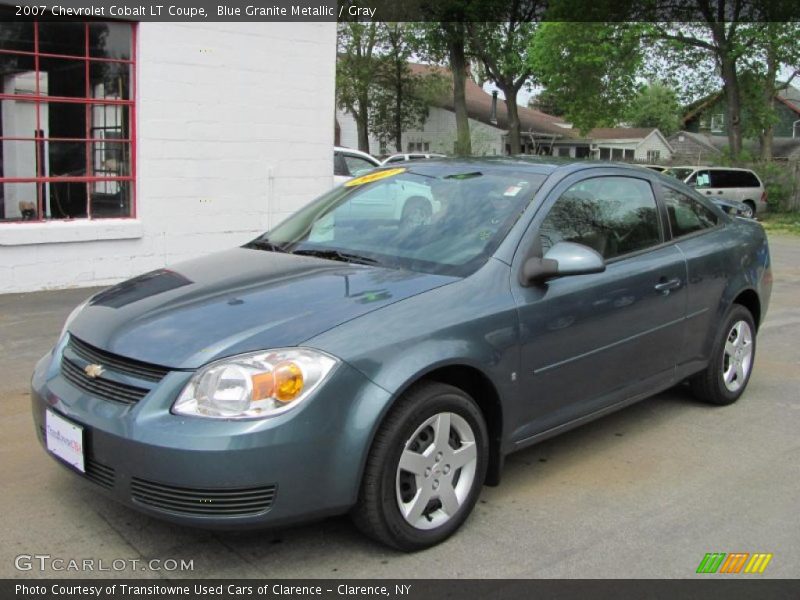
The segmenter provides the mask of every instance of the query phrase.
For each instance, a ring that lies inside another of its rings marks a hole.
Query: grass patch
[[[790,213],[767,213],[762,216],[759,216],[759,220],[764,227],[766,231],[773,233],[786,233],[800,236],[800,212],[792,212]]]

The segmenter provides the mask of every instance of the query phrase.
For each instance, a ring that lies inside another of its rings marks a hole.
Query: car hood
[[[297,345],[329,329],[377,309],[454,281],[453,277],[394,270],[254,249],[237,248],[148,273],[117,285],[95,295],[69,326],[70,333],[90,345],[129,358],[173,368],[195,368],[218,358],[257,350]]]

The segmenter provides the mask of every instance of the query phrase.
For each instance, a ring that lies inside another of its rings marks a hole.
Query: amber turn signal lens
[[[274,374],[275,386],[274,395],[275,399],[283,403],[289,403],[301,394],[304,384],[302,369],[296,364],[292,362],[284,362],[279,364],[275,367]]]
[[[274,378],[272,372],[268,372],[264,373],[259,373],[252,376],[252,401],[257,401],[269,398],[273,395],[274,389]]]

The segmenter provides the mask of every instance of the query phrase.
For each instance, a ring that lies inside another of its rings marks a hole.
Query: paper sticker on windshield
[[[518,185],[513,185],[508,187],[505,191],[503,195],[507,197],[512,197],[517,195],[522,189],[522,187]]]
[[[391,169],[383,170],[352,179],[344,183],[344,187],[351,187],[361,185],[397,175],[406,171],[406,168],[395,168]]]

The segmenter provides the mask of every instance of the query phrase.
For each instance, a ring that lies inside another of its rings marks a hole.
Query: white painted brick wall
[[[336,27],[334,23],[141,23],[138,30],[137,133],[137,225],[122,233],[106,235],[133,239],[93,239],[102,222],[71,232],[78,224],[0,224],[0,293],[113,283],[155,268],[240,244],[266,229],[332,186],[332,163]],[[81,242],[25,243],[73,235]]]

